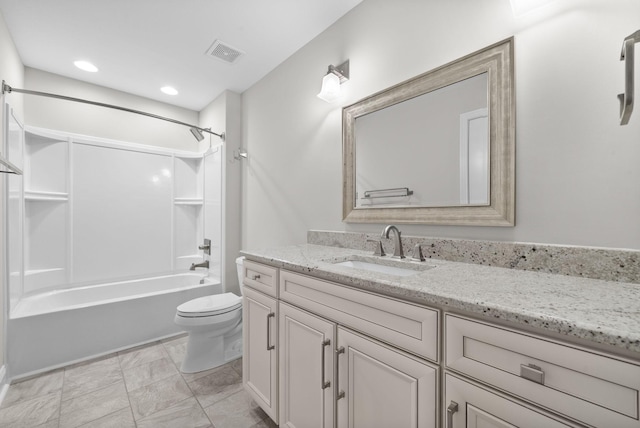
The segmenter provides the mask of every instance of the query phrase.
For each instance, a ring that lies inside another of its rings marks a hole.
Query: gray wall
[[[341,221],[341,108],[366,96],[506,38],[515,36],[515,72],[517,109],[516,160],[516,227],[508,228],[402,225],[404,234],[460,238],[640,249],[640,167],[640,113],[636,114],[625,128],[618,125],[619,105],[615,96],[623,90],[623,63],[618,60],[623,38],[639,29],[640,3],[636,0],[557,0],[524,16],[514,17],[508,0],[398,1],[366,0],[243,94],[243,144],[251,155],[243,174],[243,247],[252,248],[305,242],[307,229],[379,231],[382,225],[346,224]],[[336,65],[350,58],[351,80],[343,85],[345,96],[339,103],[327,104],[315,97],[328,64]]]

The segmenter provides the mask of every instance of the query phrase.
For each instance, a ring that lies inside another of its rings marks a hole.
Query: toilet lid
[[[194,299],[177,306],[177,314],[189,317],[204,316],[210,316],[230,311],[242,307],[242,298],[232,293],[225,293],[221,294],[206,296]]]

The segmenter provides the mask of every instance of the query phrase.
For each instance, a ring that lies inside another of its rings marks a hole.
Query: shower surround
[[[25,127],[22,153],[24,176],[9,179],[8,223],[9,237],[9,305],[7,365],[11,379],[177,333],[173,320],[176,306],[185,300],[220,291],[221,171],[221,150],[211,150],[205,154],[172,151],[159,148],[35,128]],[[203,262],[204,255],[198,248],[205,237],[212,239],[209,275],[203,270],[194,275],[184,275],[192,263]],[[75,338],[84,344],[74,348],[66,337]]]

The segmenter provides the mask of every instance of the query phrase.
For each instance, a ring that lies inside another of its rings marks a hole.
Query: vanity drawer
[[[280,299],[346,326],[433,361],[438,361],[438,328],[439,311],[367,292],[330,282],[282,270],[280,274]]]
[[[480,384],[467,380],[445,371],[442,407],[442,413],[447,422],[451,421],[447,428],[537,428],[578,428],[578,425],[562,420],[553,414],[532,406]]]
[[[551,410],[595,427],[640,428],[639,413],[640,366],[612,356],[558,343],[552,340],[452,315],[445,314],[445,363],[448,368],[455,370]]]
[[[270,296],[277,297],[277,283],[278,269],[270,266],[258,263],[245,259],[243,263],[243,269],[244,277],[243,284]]]

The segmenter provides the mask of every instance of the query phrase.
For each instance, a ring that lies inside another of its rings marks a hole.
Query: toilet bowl
[[[180,369],[184,373],[193,373],[210,369],[239,358],[242,354],[242,297],[230,292],[220,294],[207,296],[191,300],[178,306],[175,317],[174,322],[189,334],[186,353]],[[242,295],[243,263],[244,257],[238,257],[236,261],[240,290]]]

